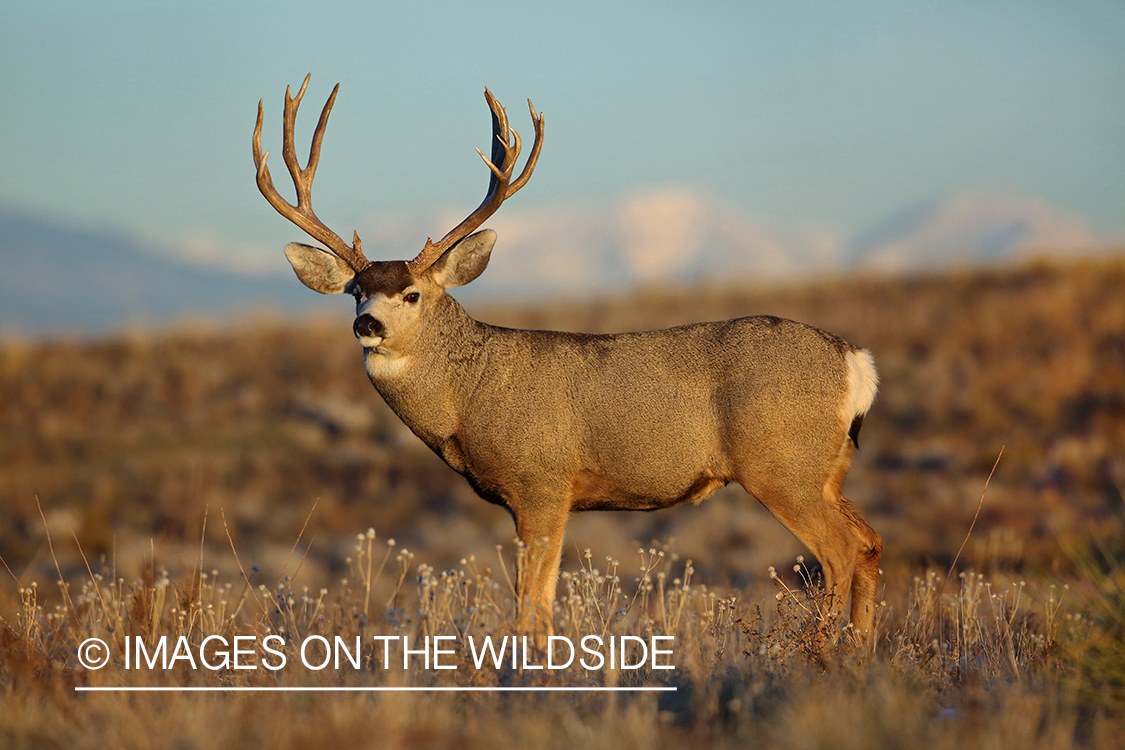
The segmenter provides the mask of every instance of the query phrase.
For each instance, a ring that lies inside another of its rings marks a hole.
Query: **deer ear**
[[[493,230],[485,229],[469,236],[459,242],[447,251],[430,267],[429,271],[433,279],[444,288],[466,285],[479,276],[486,269],[497,235]]]
[[[343,260],[321,249],[299,243],[289,243],[285,249],[285,254],[300,281],[309,288],[323,294],[335,294],[343,292],[347,283],[355,276],[355,271]]]

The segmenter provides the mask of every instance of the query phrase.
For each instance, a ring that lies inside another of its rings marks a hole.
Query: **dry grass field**
[[[731,487],[700,504],[651,513],[591,513],[574,517],[569,528],[553,630],[569,639],[672,636],[672,670],[642,667],[548,670],[506,663],[475,668],[472,644],[513,633],[515,544],[510,516],[480,499],[401,425],[366,381],[344,301],[339,319],[244,322],[232,330],[201,324],[104,340],[0,343],[0,553],[8,570],[0,570],[0,746],[13,748],[152,747],[553,747],[1012,748],[1120,747],[1125,716],[1125,258],[1119,256],[905,279],[851,278],[791,286],[655,290],[618,299],[517,309],[470,309],[480,319],[506,325],[596,331],[641,329],[762,312],[823,326],[873,351],[883,381],[845,489],[885,541],[876,642],[856,649],[845,629],[833,660],[816,658],[818,631],[838,632],[815,585],[816,563],[753,499]],[[258,669],[206,668],[183,657],[163,669],[125,667],[126,645],[218,643],[272,635],[287,645],[246,657]],[[75,687],[668,687],[667,692],[77,692]],[[445,637],[447,670],[383,660],[384,637]],[[302,667],[297,645],[313,636],[362,643],[359,666]],[[110,645],[110,665],[93,671],[79,664],[78,645],[92,636]]]

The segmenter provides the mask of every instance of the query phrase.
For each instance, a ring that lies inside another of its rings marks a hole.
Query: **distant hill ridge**
[[[1037,198],[976,191],[928,201],[903,209],[848,239],[841,230],[819,226],[782,226],[753,218],[720,200],[688,188],[673,186],[640,190],[608,204],[558,206],[520,211],[512,205],[488,224],[501,235],[487,274],[455,295],[475,299],[530,299],[548,296],[584,297],[636,286],[748,280],[770,280],[865,269],[897,273],[1017,259],[1035,251],[1072,252],[1093,250],[1111,244],[1084,221]],[[217,266],[213,257],[174,257],[156,251],[123,234],[99,229],[79,229],[0,207],[0,258],[6,271],[0,277],[0,329],[35,334],[63,331],[107,331],[132,322],[158,323],[190,313],[218,317],[268,304],[289,313],[332,304],[307,290],[292,277],[278,247],[276,271],[266,274],[239,273]],[[406,257],[429,235],[458,220],[446,211],[373,217],[358,227],[370,257]]]
[[[267,277],[244,276],[216,267],[206,267],[165,256],[125,235],[107,230],[74,228],[0,207],[0,300],[0,332],[11,331],[26,334],[69,332],[104,332],[129,324],[156,324],[187,315],[215,316],[240,311],[245,312],[262,303],[288,309],[298,309],[314,304],[316,295],[301,294],[304,288],[279,275]]]

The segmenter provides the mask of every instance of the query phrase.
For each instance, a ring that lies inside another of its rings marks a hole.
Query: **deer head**
[[[275,189],[260,142],[264,108],[260,100],[253,138],[253,151],[258,187],[268,202],[281,214],[329,249],[291,242],[284,251],[298,277],[307,287],[324,294],[351,293],[357,301],[357,316],[352,330],[366,348],[377,349],[386,338],[407,336],[444,297],[446,289],[471,282],[484,271],[497,235],[489,229],[473,233],[531,178],[542,147],[544,117],[528,102],[536,136],[531,153],[519,177],[512,179],[522,144],[519,134],[509,126],[505,110],[486,88],[485,97],[492,114],[493,132],[491,159],[477,150],[491,173],[486,197],[474,211],[435,244],[429,237],[421,251],[410,261],[370,261],[364,256],[357,231],[350,246],[317,218],[311,207],[311,191],[326,125],[339,88],[337,83],[323,109],[313,137],[307,167],[301,168],[295,152],[294,129],[297,112],[311,76],[307,76],[295,98],[287,86],[283,119],[283,158],[293,180],[297,195],[297,205],[290,205]]]

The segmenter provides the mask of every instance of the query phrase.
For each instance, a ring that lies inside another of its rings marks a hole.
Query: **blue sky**
[[[313,193],[319,216],[343,235],[373,212],[442,206],[476,207],[488,177],[473,148],[487,149],[489,122],[481,91],[487,85],[507,106],[514,125],[530,137],[526,97],[547,114],[547,140],[537,175],[515,201],[527,208],[577,200],[609,200],[638,185],[684,184],[706,190],[752,215],[783,222],[812,220],[853,232],[910,203],[965,189],[986,188],[1038,195],[1117,234],[1125,223],[1125,2],[866,2],[558,3],[210,2],[22,0],[0,6],[0,134],[3,138],[0,203],[72,222],[121,229],[172,249],[187,235],[206,234],[239,246],[280,246],[298,231],[270,210],[254,186],[249,142],[258,98],[266,99],[265,147],[279,157],[282,93],[309,72],[314,74],[298,131],[302,156],[317,113],[335,82],[342,83]],[[288,189],[288,179],[278,158],[274,178]]]

